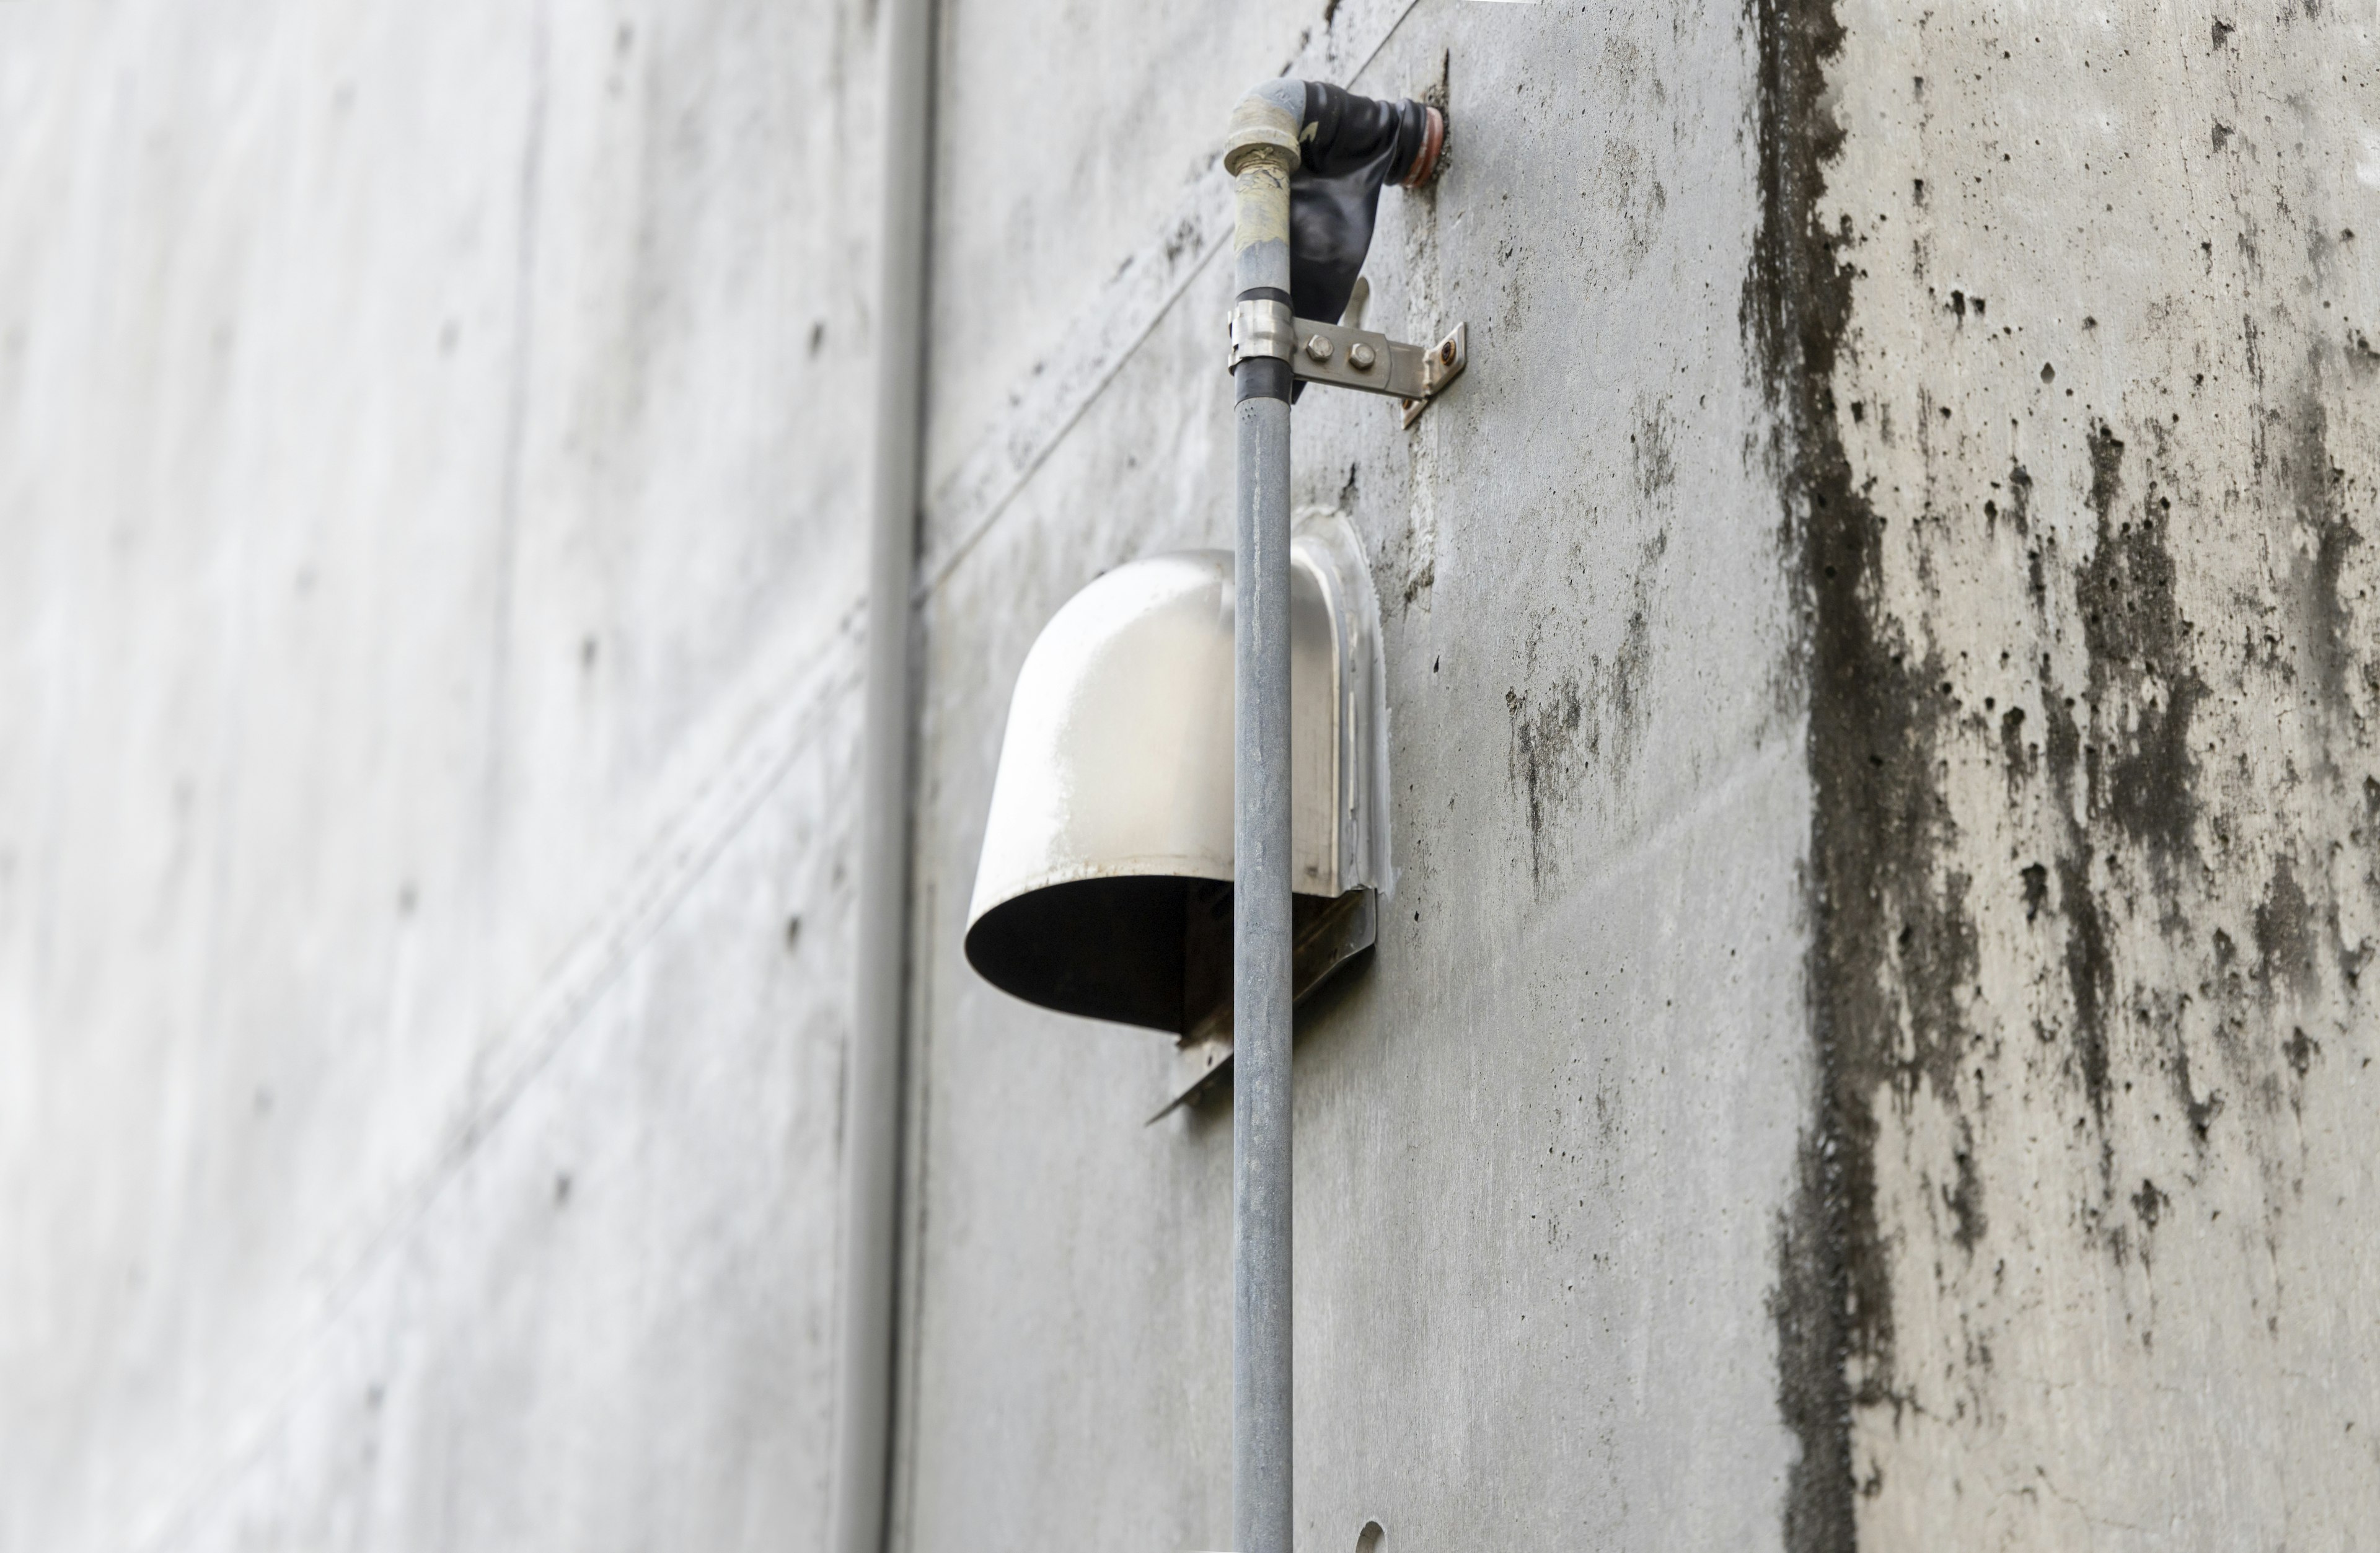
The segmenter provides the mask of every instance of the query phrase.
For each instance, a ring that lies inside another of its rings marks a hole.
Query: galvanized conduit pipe
[[[922,328],[931,55],[931,0],[881,0],[882,140],[870,490],[868,625],[864,696],[856,1011],[845,1058],[835,1457],[829,1547],[835,1553],[880,1553],[887,1544],[895,1350],[894,1309],[909,870],[911,585],[916,555],[922,410]]]
[[[1293,1533],[1292,1025],[1293,996],[1290,754],[1291,425],[1297,316],[1337,320],[1364,266],[1382,185],[1392,178],[1415,188],[1435,177],[1446,129],[1441,113],[1415,101],[1391,103],[1357,97],[1335,86],[1281,78],[1253,90],[1235,106],[1223,159],[1234,180],[1236,291],[1232,327],[1236,435],[1235,722],[1233,1097],[1233,1519],[1236,1553],[1292,1553]]]
[[[1285,358],[1243,358],[1234,368],[1236,438],[1234,1010],[1233,1013],[1233,1524],[1236,1553],[1291,1553],[1293,1531],[1292,1377],[1292,864],[1290,807],[1291,365]],[[1284,326],[1291,298],[1290,179],[1299,162],[1306,87],[1296,79],[1277,79],[1251,91],[1234,109],[1224,162],[1234,181],[1237,300],[1278,304]]]

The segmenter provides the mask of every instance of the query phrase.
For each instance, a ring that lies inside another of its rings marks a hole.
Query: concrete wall
[[[2357,984],[2380,926],[2374,297],[2380,155],[2370,14],[2150,8],[1488,5],[1433,0],[1175,8],[950,0],[940,6],[894,1547],[1229,1545],[1229,1100],[1161,1120],[1170,1041],[1038,1012],[975,978],[958,951],[1010,684],[1040,624],[1107,566],[1228,537],[1227,188],[1212,158],[1230,101],[1278,70],[1445,102],[1455,129],[1442,182],[1384,200],[1369,322],[1412,339],[1467,322],[1471,371],[1409,431],[1385,402],[1312,392],[1297,409],[1297,499],[1363,535],[1385,614],[1395,881],[1377,949],[1300,1013],[1297,1475],[1302,1543],[1345,1547],[1376,1517],[1398,1547],[2349,1547],[2380,1508],[2369,1024]],[[871,6],[219,4],[0,6],[0,1548],[816,1547],[829,1511],[842,1046],[848,1027],[877,86]]]
[[[909,1327],[898,1511],[905,1547],[1230,1546],[1229,1097],[1156,1124],[1172,1041],[1042,1013],[984,985],[958,952],[1009,686],[1041,622],[1100,570],[1144,553],[1230,541],[1231,419],[1217,323],[1230,307],[1227,186],[1210,162],[1232,98],[1281,66],[1383,96],[1444,91],[1456,135],[1434,191],[1384,200],[1369,322],[1408,339],[1469,322],[1470,373],[1410,431],[1386,401],[1309,392],[1296,412],[1299,503],[1344,512],[1366,540],[1384,607],[1396,880],[1377,951],[1301,1015],[1297,1110],[1298,1516],[1302,1547],[1347,1548],[1374,1516],[1397,1547],[1773,1547],[1794,1444],[1776,1407],[1775,1333],[1763,1307],[1813,1072],[1805,1032],[1801,862],[1810,801],[1791,654],[1798,639],[1767,449],[1767,413],[1738,315],[1758,208],[1753,40],[1731,12],[1344,1],[1329,17],[1250,6],[1175,40],[1138,10],[1023,3],[949,10],[935,236],[936,399],[926,548]],[[1012,139],[1045,97],[1077,120],[1046,166]],[[1046,58],[991,45],[989,15],[1010,39],[1067,36]]]
[[[556,6],[526,1],[436,11],[407,5],[13,5],[0,9],[0,1545],[14,1549],[805,1546],[822,1537],[831,1393],[836,1108],[846,1005],[861,498],[871,245],[872,37],[859,6]]]
[[[2374,649],[2380,555],[2364,543],[2380,482],[2380,360],[2366,339],[2380,307],[2380,16],[2309,0],[2303,6],[1949,6],[1913,18],[1889,6],[1779,6],[1771,128],[1776,250],[1799,256],[1779,292],[1799,332],[1773,358],[1803,435],[1791,494],[1814,612],[1811,683],[1818,1030],[1830,1075],[1831,1189],[1805,1193],[1801,1229],[1833,1244],[1849,1315],[1831,1354],[1804,1329],[1804,1356],[1840,1366],[1850,1471],[1799,1502],[1856,1498],[1860,1542],[1884,1547],[2351,1547],[2380,1516],[2380,1335],[2371,1321],[2379,1050],[2361,976],[2380,928],[2380,664]]]

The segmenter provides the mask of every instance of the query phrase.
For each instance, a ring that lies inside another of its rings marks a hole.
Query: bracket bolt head
[[[1441,343],[1437,352],[1442,365],[1452,366],[1456,354],[1456,346],[1454,340],[1451,338]]]
[[[1366,343],[1358,342],[1351,346],[1348,352],[1348,361],[1351,367],[1358,370],[1369,370],[1375,364],[1378,356],[1372,346]]]
[[[1305,342],[1305,350],[1308,357],[1318,362],[1328,362],[1333,354],[1332,343],[1326,337],[1317,333]]]

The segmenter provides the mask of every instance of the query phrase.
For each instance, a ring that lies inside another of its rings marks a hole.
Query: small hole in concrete
[[[1357,1553],[1374,1553],[1379,1546],[1384,1535],[1384,1529],[1377,1520],[1366,1522],[1360,1531],[1356,1547]]]

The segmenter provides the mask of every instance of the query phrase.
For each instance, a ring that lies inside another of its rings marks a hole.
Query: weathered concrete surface
[[[1808,1453],[1795,1481],[1795,1546],[1953,1548],[2352,1547],[2380,1517],[2380,1331],[2370,1319],[2380,1083],[2364,969],[2380,928],[2380,658],[2374,658],[2380,363],[2367,339],[2380,304],[2380,42],[2370,7],[1959,6],[1917,15],[1872,4],[1767,6],[1770,227],[1752,289],[1779,401],[1799,433],[1788,487],[1813,612],[1810,694],[1819,945],[1812,979],[1830,1093],[1786,1252],[1788,1377]]]
[[[1457,127],[1441,185],[1384,204],[1371,322],[1411,338],[1467,320],[1475,365],[1412,431],[1382,403],[1314,392],[1298,407],[1299,499],[1364,533],[1386,613],[1397,884],[1378,951],[1301,1016],[1299,1253],[1300,1536],[1328,1549],[1377,1516],[1398,1547],[2350,1547],[2380,1515],[2368,963],[2380,926],[2374,627],[2380,124],[2370,14],[1755,2],[1746,9],[1381,0],[1165,9],[956,0],[941,6],[896,1547],[1221,1547],[1229,1515],[1228,1107],[1140,1124],[1163,1092],[1166,1042],[1038,1013],[976,980],[957,949],[1009,685],[1040,623],[1105,565],[1228,533],[1221,115],[1272,70],[1444,95]],[[419,6],[0,5],[0,1547],[810,1547],[824,1534],[855,758],[874,55],[866,4]]]
[[[873,59],[864,7],[755,6],[59,5],[0,6],[0,1547],[51,1550],[181,1547],[802,1546],[822,1535],[856,642],[866,297]]]
[[[1797,640],[1756,378],[1737,316],[1757,208],[1752,40],[1733,14],[1350,1],[1301,13],[1249,12],[1261,58],[1385,94],[1445,88],[1457,132],[1435,194],[1388,198],[1372,269],[1375,321],[1409,338],[1459,318],[1472,326],[1471,374],[1410,433],[1384,402],[1308,393],[1295,416],[1300,503],[1344,511],[1366,538],[1385,603],[1398,881],[1378,952],[1303,1018],[1298,1058],[1298,1511],[1301,1545],[1343,1548],[1377,1516],[1396,1547],[1776,1547],[1793,1442],[1779,1413],[1766,1292],[1810,1088],[1800,869],[1809,802],[1791,654]],[[975,187],[937,213],[937,316],[1102,320],[1089,349],[1006,374],[938,356],[937,375],[1020,384],[980,458],[978,410],[937,415],[927,544],[909,1319],[899,1512],[905,1547],[1229,1545],[1229,1101],[1153,1125],[1170,1043],[1041,1013],[991,990],[958,951],[1009,686],[1041,622],[1102,567],[1169,547],[1227,542],[1232,448],[1219,334],[1231,285],[1203,164],[1159,230],[1069,263],[1106,285],[1051,311],[1035,267],[993,262],[992,212],[1024,230],[1074,219],[1075,188],[1016,152],[966,72],[1050,66],[960,58],[940,137]],[[1135,144],[1137,75],[1060,68],[1075,137],[1180,187],[1187,149],[1212,152],[1245,61],[1215,54],[1168,60],[1199,106],[1154,148]],[[996,13],[1021,38],[1070,27],[1086,61],[1150,46],[1140,13],[1016,4]]]

